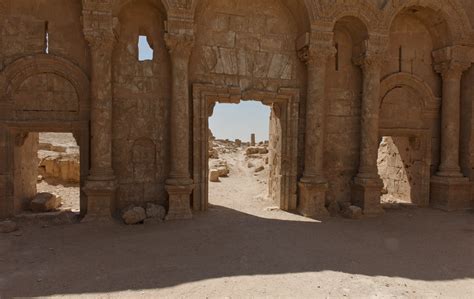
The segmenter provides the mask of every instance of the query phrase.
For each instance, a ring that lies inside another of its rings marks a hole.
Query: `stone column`
[[[324,170],[324,146],[326,115],[325,109],[326,103],[326,96],[325,92],[326,82],[326,66],[328,58],[335,53],[335,49],[331,46],[327,45],[310,46],[300,50],[300,57],[307,65],[308,80],[307,85],[306,116],[305,145],[305,157],[304,172],[299,184],[299,191],[300,199],[298,209],[301,214],[307,217],[326,217],[330,215],[325,207],[326,194],[328,187],[328,183],[325,177]]]
[[[110,218],[115,209],[115,204],[114,200],[116,188],[116,183],[114,173],[112,166],[112,104],[113,100],[112,89],[112,53],[116,37],[112,34],[86,35],[90,47],[91,57],[91,112],[90,127],[91,131],[90,135],[91,167],[89,175],[84,187],[84,190],[88,198],[86,221]]]
[[[190,128],[188,68],[190,55],[194,44],[193,36],[189,35],[166,34],[165,41],[171,55],[172,69],[172,88],[171,111],[170,115],[171,143],[170,149],[171,157],[171,165],[169,177],[166,183],[166,189],[169,195],[169,210],[166,220],[191,219],[192,217],[190,198],[191,193],[194,187],[189,170],[190,162]]]
[[[354,62],[362,67],[363,75],[363,94],[361,106],[360,162],[358,174],[354,179],[352,187],[352,203],[362,208],[365,215],[374,216],[383,213],[380,201],[383,182],[378,174],[377,162],[379,145],[380,141],[379,130],[380,91],[381,69],[383,60],[382,55],[366,51],[361,57],[357,58]]]
[[[448,55],[446,61],[438,62],[435,66],[435,70],[441,74],[443,81],[441,123],[441,144],[439,172],[432,178],[431,185],[431,205],[447,210],[469,209],[470,205],[470,184],[469,179],[462,174],[459,162],[460,154],[459,149],[460,145],[461,95],[461,80],[463,72],[469,68],[472,63],[466,62],[456,61],[448,49],[438,50]],[[440,57],[439,53],[434,53],[435,59]]]

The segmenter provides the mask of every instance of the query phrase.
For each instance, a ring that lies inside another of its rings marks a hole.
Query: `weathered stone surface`
[[[219,170],[215,169],[211,169],[209,172],[209,180],[212,182],[220,182],[219,178],[220,176]]]
[[[36,195],[30,204],[30,209],[35,213],[40,213],[52,211],[60,207],[62,199],[58,196],[54,194],[44,192]]]
[[[18,230],[18,225],[13,221],[7,220],[5,221],[1,221],[0,224],[0,233],[10,233],[15,231]]]
[[[123,218],[124,223],[129,225],[138,224],[144,221],[147,217],[147,215],[145,209],[141,207],[132,207],[125,209],[125,210],[122,215],[122,220]]]
[[[147,218],[156,218],[161,220],[165,220],[164,219],[166,215],[166,210],[163,206],[155,204],[149,203],[148,202],[146,209],[146,214]]]
[[[217,158],[213,149],[207,153],[208,121],[215,102],[237,103],[240,99],[260,101],[273,109],[270,124],[270,143],[258,146],[268,149],[269,195],[281,203],[283,209],[297,209],[297,203],[310,205],[299,210],[325,214],[323,204],[329,201],[350,202],[361,206],[365,214],[381,214],[379,174],[390,196],[406,199],[417,205],[433,204],[446,209],[464,209],[472,205],[474,156],[472,98],[474,91],[473,51],[474,40],[472,4],[468,0],[452,1],[316,1],[246,0],[164,1],[164,5],[151,5],[146,1],[99,1],[63,1],[39,8],[32,0],[4,0],[1,5],[0,44],[0,74],[2,106],[0,110],[0,162],[0,191],[0,219],[28,209],[29,200],[35,195],[36,167],[33,131],[71,130],[81,144],[82,177],[89,175],[81,190],[87,196],[88,212],[95,217],[109,218],[113,208],[121,209],[132,203],[143,206],[150,201],[169,202],[174,218],[190,218],[192,203],[197,211],[206,208],[207,158]],[[48,158],[41,162],[45,180],[51,176],[71,180],[79,177],[78,159]],[[395,138],[401,159],[386,172],[377,170],[377,156],[381,135]],[[137,41],[144,34],[154,55],[142,62]],[[42,150],[65,151],[41,143]],[[253,149],[249,155],[267,154]],[[396,168],[407,176],[401,180]],[[255,145],[255,135],[249,143]],[[22,122],[19,127],[10,124]]]

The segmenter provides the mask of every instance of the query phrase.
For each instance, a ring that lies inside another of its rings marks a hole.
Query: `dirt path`
[[[334,218],[321,222],[270,208],[274,203],[258,195],[265,192],[266,185],[258,182],[242,157],[225,157],[231,166],[231,175],[220,183],[212,184],[210,191],[212,207],[207,213],[198,213],[189,221],[167,222],[160,225],[138,226],[81,224],[64,226],[38,227],[32,226],[22,227],[21,232],[16,234],[0,235],[0,299],[16,296],[47,296],[105,298],[372,298],[474,298],[474,213],[447,213],[430,209],[408,209],[390,210],[382,217],[357,221],[338,218]]]

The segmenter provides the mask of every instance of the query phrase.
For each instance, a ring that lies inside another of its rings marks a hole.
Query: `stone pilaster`
[[[324,147],[326,116],[325,110],[326,102],[326,94],[325,90],[326,82],[326,66],[328,58],[335,53],[335,49],[329,44],[313,44],[302,48],[299,52],[299,57],[307,64],[308,80],[308,86],[306,106],[305,156],[304,173],[299,183],[299,196],[300,196],[298,209],[301,214],[308,217],[326,217],[330,215],[325,207],[326,195],[328,187],[328,183],[324,173]]]
[[[84,187],[84,190],[88,198],[87,216],[84,221],[101,220],[110,219],[112,214],[115,210],[115,198],[116,184],[114,172],[112,166],[112,105],[113,101],[112,88],[112,52],[116,39],[112,27],[112,19],[111,14],[104,14],[99,18],[94,14],[89,11],[84,11],[84,31],[86,39],[89,43],[91,56],[91,117],[90,147],[91,155],[91,167],[90,172]],[[92,26],[97,23],[110,25],[110,27],[102,27]]]
[[[352,203],[362,208],[365,215],[370,216],[375,216],[383,213],[380,201],[381,193],[383,186],[383,182],[378,174],[377,163],[378,150],[380,141],[379,138],[379,120],[380,90],[381,70],[383,59],[383,55],[379,52],[366,50],[363,55],[354,60],[356,64],[361,66],[363,73],[363,94],[361,108],[360,161],[358,174],[354,179],[352,187]]]
[[[190,154],[190,133],[189,128],[190,124],[189,101],[188,68],[190,55],[194,44],[194,39],[192,35],[184,34],[168,34],[164,37],[171,56],[172,68],[172,94],[170,120],[171,136],[171,164],[169,177],[166,182],[166,189],[169,195],[169,211],[166,219],[170,220],[187,219],[192,218],[190,196],[194,187],[189,168]]]
[[[469,60],[458,59],[459,53],[462,48],[444,48],[433,53],[435,60],[435,70],[441,74],[443,83],[442,100],[441,125],[441,144],[439,172],[431,179],[431,202],[433,206],[446,210],[457,210],[470,208],[470,181],[461,173],[460,162],[460,153],[459,149],[460,145],[461,95],[461,80],[463,72],[467,70],[471,65]]]

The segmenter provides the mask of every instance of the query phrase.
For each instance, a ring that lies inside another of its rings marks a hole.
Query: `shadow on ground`
[[[21,236],[9,235],[0,235],[0,296],[43,296],[57,294],[74,294],[163,288],[213,278],[252,275],[330,271],[376,276],[398,277],[428,281],[441,281],[474,278],[474,240],[473,213],[449,213],[429,209],[403,210],[390,211],[380,218],[355,221],[337,218],[322,222],[305,220],[289,221],[261,218],[217,206],[207,213],[197,215],[193,220],[167,223],[155,226],[143,226],[128,227],[116,224],[100,226],[85,224],[41,228],[37,227],[24,227]]]

